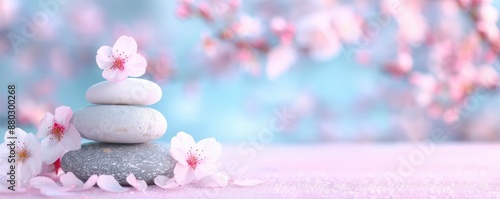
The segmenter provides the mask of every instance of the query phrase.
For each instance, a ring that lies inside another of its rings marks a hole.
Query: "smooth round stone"
[[[153,179],[159,175],[164,175],[169,177],[173,177],[173,169],[176,163],[175,159],[170,156],[169,150],[169,146],[165,144],[155,143],[131,144],[116,144],[93,142],[82,144],[81,149],[65,153],[61,159],[61,163],[62,169],[66,172],[72,172],[78,178],[84,182],[92,175],[112,175],[121,185],[128,185],[125,178],[132,172],[139,180],[144,180],[149,184],[154,184]]]
[[[146,107],[131,106],[123,105],[94,105],[75,111],[72,119],[72,123],[80,133],[82,137],[96,141],[112,143],[142,143],[154,140],[159,138],[166,132],[167,126],[167,122],[165,118],[161,113],[154,109]]]
[[[160,100],[162,96],[162,91],[158,84],[144,79],[134,78],[128,78],[124,80],[119,82],[105,81],[95,84],[89,88],[86,92],[86,98],[90,103],[99,104],[111,104],[134,105],[150,105],[154,104]]]

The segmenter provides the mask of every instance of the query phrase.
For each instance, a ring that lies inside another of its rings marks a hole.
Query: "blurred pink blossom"
[[[267,57],[266,70],[267,77],[271,80],[275,80],[290,68],[296,61],[296,52],[292,45],[283,44],[275,47],[268,53]]]
[[[329,13],[325,12],[318,12],[303,17],[297,22],[297,26],[296,39],[299,46],[304,49],[311,58],[318,60],[325,60],[330,58],[336,55],[340,52],[342,45],[335,30],[331,25],[330,20]]]

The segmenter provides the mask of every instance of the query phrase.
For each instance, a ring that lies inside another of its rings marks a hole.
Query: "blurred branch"
[[[457,0],[455,1],[460,8],[465,11],[472,21],[477,32],[480,38],[490,47],[491,51],[496,54],[500,53],[500,42],[497,38],[496,41],[492,41],[488,36],[486,32],[481,30],[477,27],[481,20],[480,16],[478,15],[479,13],[479,6],[481,6],[481,1],[476,0],[472,0],[472,1],[469,8],[463,0]]]

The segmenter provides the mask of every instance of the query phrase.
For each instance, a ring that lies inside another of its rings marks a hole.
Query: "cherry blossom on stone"
[[[40,142],[36,139],[34,135],[30,133],[27,133],[23,130],[19,128],[15,128],[14,131],[15,135],[10,135],[9,131],[5,132],[4,137],[5,142],[0,145],[0,167],[5,168],[9,167],[11,163],[7,159],[10,153],[9,146],[7,142],[11,140],[11,139],[6,138],[10,136],[17,137],[15,144],[16,170],[17,179],[19,184],[15,186],[18,186],[28,182],[32,178],[39,174],[42,168],[42,163]],[[2,175],[6,175],[4,169],[2,169]]]
[[[115,43],[113,47],[107,46],[103,46],[98,49],[96,57],[96,61],[99,68],[103,69],[102,76],[106,79],[110,81],[115,82],[121,81],[125,79],[129,76],[134,77],[138,77],[142,75],[146,72],[147,62],[145,58],[139,54],[137,54],[137,44],[133,37],[125,36],[121,36]]]
[[[181,185],[185,185],[213,174],[217,173],[216,161],[217,161],[221,154],[222,148],[221,144],[214,138],[203,139],[196,144],[192,136],[184,132],[179,132],[176,136],[171,139],[171,146],[170,153],[174,159],[178,161],[174,169],[174,177],[177,184]]]
[[[70,123],[73,113],[70,107],[65,106],[61,106],[55,109],[55,114],[47,113],[40,123],[38,127],[37,138],[43,138],[41,145],[43,151],[44,151],[42,159],[47,164],[51,164],[61,157],[66,150],[76,150],[80,149],[81,145],[81,136],[75,127]]]

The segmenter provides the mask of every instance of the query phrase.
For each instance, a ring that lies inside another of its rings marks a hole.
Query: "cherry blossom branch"
[[[481,11],[482,2],[478,0],[474,0],[470,3],[470,7],[467,6],[464,0],[455,0],[458,7],[465,11],[473,23],[478,35],[481,39],[484,42],[490,47],[491,53],[495,54],[495,55],[500,53],[500,38],[491,36],[488,32],[488,28],[496,27],[480,17]],[[485,14],[490,14],[488,13],[482,13]],[[492,26],[487,27],[491,24]],[[498,30],[496,28],[496,33]],[[489,31],[494,31],[493,29]]]

